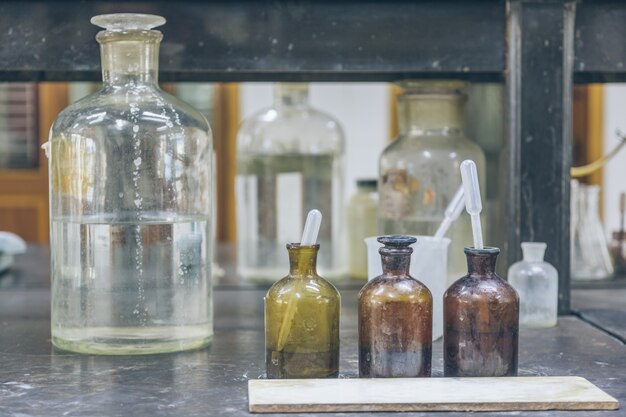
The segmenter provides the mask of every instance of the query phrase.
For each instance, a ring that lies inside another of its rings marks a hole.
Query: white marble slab
[[[381,411],[496,411],[529,410],[607,410],[620,408],[618,401],[582,377],[558,376],[554,377],[448,378],[365,379],[250,380],[248,384],[249,411],[259,413]]]

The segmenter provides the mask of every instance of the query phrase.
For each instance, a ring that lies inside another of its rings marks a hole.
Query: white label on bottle
[[[303,191],[302,174],[298,172],[292,173],[282,173],[277,175],[277,198],[278,232],[278,240],[281,244],[297,242],[300,241],[303,225]]]

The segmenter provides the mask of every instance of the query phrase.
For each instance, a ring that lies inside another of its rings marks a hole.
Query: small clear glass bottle
[[[283,255],[282,242],[293,242],[299,240],[298,231],[302,230],[307,213],[312,209],[319,209],[324,217],[318,240],[321,246],[319,261],[319,271],[329,279],[336,279],[345,273],[341,228],[343,221],[343,170],[344,136],[339,123],[332,117],[311,107],[308,100],[308,85],[295,83],[275,85],[274,104],[244,120],[237,136],[238,157],[236,182],[238,255],[237,260],[238,274],[246,280],[272,282],[288,267]]]
[[[103,85],[101,90],[69,106],[58,115],[50,131],[49,149],[52,271],[51,331],[53,344],[60,348],[77,352],[107,354],[140,354],[179,351],[207,346],[212,339],[211,272],[211,237],[212,139],[209,124],[200,113],[160,89],[157,83],[159,45],[163,34],[153,29],[166,21],[160,16],[135,14],[114,14],[94,17],[91,22],[104,28],[96,37],[101,46]]]
[[[520,326],[533,328],[552,327],[557,324],[558,298],[558,272],[552,265],[544,261],[544,256],[547,244],[538,242],[525,242],[521,244],[523,255],[523,260],[515,263],[508,268],[508,281],[518,293],[520,301]]]
[[[444,376],[451,377],[508,376],[517,376],[518,360],[519,311],[519,298],[514,288],[495,273],[496,262],[500,249],[486,246],[484,249],[464,248],[467,258],[468,274],[452,284],[444,294]]]
[[[378,249],[382,259],[383,274],[369,281],[360,291],[358,306],[359,338],[359,377],[427,377],[431,375],[433,301],[431,293],[425,285],[409,275],[410,262],[413,249],[409,246],[417,241],[415,237],[394,235],[377,238],[385,246]]]
[[[378,204],[377,183],[377,179],[367,180],[357,180],[357,191],[348,202],[346,219],[348,236],[348,260],[349,267],[348,271],[351,278],[367,281],[368,276],[367,265],[367,248],[364,242],[365,238],[377,235],[377,216]]]
[[[339,340],[340,294],[333,285],[318,275],[316,270],[317,256],[320,245],[304,246],[295,243],[286,245],[289,255],[289,275],[274,283],[265,296],[265,325],[266,369],[268,378],[316,378],[337,377],[339,370]]]
[[[379,161],[379,234],[433,235],[444,217],[445,210],[461,184],[460,165],[463,160],[470,159],[476,162],[481,188],[485,183],[485,157],[479,146],[464,137],[463,130],[465,93],[466,83],[460,81],[440,80],[419,80],[399,83],[405,90],[398,98],[398,115],[400,134],[384,151]],[[472,240],[471,223],[467,215],[454,222],[447,234],[451,241],[448,275],[450,283],[464,272],[466,262],[462,252],[465,245]]]

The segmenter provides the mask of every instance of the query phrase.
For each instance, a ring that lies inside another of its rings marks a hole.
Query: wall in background
[[[356,180],[360,178],[376,178],[378,174],[378,159],[389,138],[389,84],[383,83],[311,83],[310,88],[310,101],[312,106],[333,116],[340,122],[344,130],[346,138],[345,161],[345,202],[356,191]],[[241,117],[245,118],[272,103],[273,88],[271,83],[241,83],[240,94]]]

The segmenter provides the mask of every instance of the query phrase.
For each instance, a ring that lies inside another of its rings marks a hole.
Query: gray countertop
[[[47,247],[30,247],[29,256],[19,257],[13,272],[0,277],[0,416],[247,416],[247,379],[263,377],[264,371],[263,314],[263,288],[238,287],[228,282],[218,284],[214,292],[215,310],[215,339],[210,349],[165,355],[105,357],[72,354],[55,350],[50,343],[49,314],[49,283]],[[579,315],[560,317],[558,327],[541,330],[521,330],[519,375],[576,375],[585,377],[626,405],[626,347],[620,338],[604,330],[602,320],[586,322],[585,311],[593,310],[596,302],[601,303],[598,308],[613,312],[614,322],[624,318],[626,310],[620,300],[626,300],[626,289],[576,290],[572,296]],[[354,378],[358,374],[357,355],[356,301],[358,290],[354,284],[344,286],[342,292],[341,375]],[[553,412],[534,412],[484,413],[491,416],[582,416],[581,412]],[[442,376],[441,342],[436,342],[433,348],[433,376]],[[583,412],[585,416],[623,416],[625,411]],[[437,416],[464,416],[468,413],[430,413]],[[380,417],[395,415],[391,413],[376,413]],[[429,413],[410,413],[416,416],[425,416]]]

